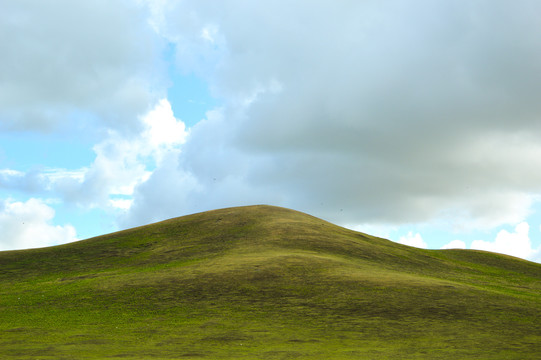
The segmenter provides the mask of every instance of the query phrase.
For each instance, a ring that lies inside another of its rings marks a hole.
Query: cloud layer
[[[39,198],[54,198],[67,204],[122,212],[119,222],[123,228],[212,208],[259,203],[276,204],[300,210],[343,224],[381,227],[412,223],[444,225],[455,231],[520,224],[527,218],[541,191],[541,120],[541,104],[536,97],[541,91],[541,25],[535,15],[541,11],[539,2],[486,0],[456,2],[433,0],[312,2],[267,1],[263,2],[187,0],[94,1],[92,5],[64,0],[45,5],[38,1],[23,0],[2,5],[0,16],[0,45],[7,51],[0,59],[0,131],[55,132],[83,138],[94,143],[95,161],[75,169],[17,169],[0,167],[0,189],[32,196],[35,203],[19,202],[41,214],[42,223],[52,226]],[[166,99],[169,71],[173,70],[205,80],[220,107],[208,110],[207,117],[189,129],[173,114],[170,104],[179,99]],[[401,240],[427,246],[419,234],[410,233]],[[173,49],[175,63],[169,68],[164,49]],[[14,200],[5,200],[4,213],[9,215]],[[525,237],[502,236],[517,242]]]
[[[443,219],[454,227],[491,227],[523,220],[541,186],[541,173],[533,170],[541,165],[540,124],[541,105],[535,95],[541,91],[539,42],[541,25],[533,15],[541,6],[535,2],[478,1],[474,2],[422,1],[407,4],[402,1],[321,3],[305,2],[269,2],[251,5],[241,1],[222,3],[199,1],[169,2],[155,22],[163,35],[176,44],[178,67],[204,74],[215,94],[225,105],[193,128],[176,166],[166,164],[150,178],[156,185],[179,178],[180,184],[161,211],[170,215],[253,201],[274,203],[300,209],[343,223],[391,223],[422,222]],[[135,205],[151,203],[160,196],[156,187],[142,186],[136,190]],[[136,205],[133,222],[143,221],[144,215]]]

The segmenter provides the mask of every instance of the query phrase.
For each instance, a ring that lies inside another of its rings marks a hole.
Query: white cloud
[[[472,242],[471,249],[483,250],[506,254],[527,259],[532,259],[538,255],[541,249],[541,247],[537,249],[532,248],[532,243],[529,237],[529,224],[526,222],[522,222],[515,226],[514,232],[509,232],[506,230],[501,230],[497,235],[494,241],[490,242],[481,240],[476,240]]]
[[[124,134],[110,129],[104,139],[93,147],[96,157],[90,166],[74,170],[60,169],[45,169],[27,172],[23,172],[9,169],[0,170],[0,188],[23,191],[29,193],[45,194],[61,198],[65,201],[85,207],[96,207],[111,208],[126,210],[131,206],[132,199],[120,198],[113,198],[119,195],[128,197],[133,195],[135,186],[148,180],[156,166],[160,164],[164,156],[168,156],[172,153],[178,156],[178,149],[185,141],[188,135],[184,123],[174,117],[170,104],[167,99],[162,99],[148,112],[139,118],[141,130],[135,134]]]
[[[60,226],[51,224],[55,214],[55,210],[45,204],[43,200],[32,198],[25,202],[18,202],[10,200],[0,201],[0,250],[20,249],[42,247],[71,242],[77,239],[75,230],[73,226],[69,225]]]
[[[114,208],[120,209],[125,211],[130,209],[131,205],[132,207],[133,200],[131,199],[110,199],[110,205]]]
[[[143,149],[148,146],[150,147],[146,152],[150,153],[156,160],[159,163],[165,153],[185,143],[188,133],[185,124],[180,120],[175,118],[172,110],[171,105],[167,99],[161,99],[154,108],[141,118],[146,126],[142,138],[143,143],[138,145],[138,149]]]
[[[78,203],[84,206],[110,206],[126,210],[131,206],[131,199],[113,200],[110,196],[121,195],[133,196],[135,186],[146,181],[150,177],[156,166],[160,164],[164,156],[169,153],[178,154],[177,148],[184,143],[188,134],[182,121],[174,117],[170,104],[167,99],[162,99],[148,112],[139,119],[142,124],[141,131],[137,134],[124,135],[116,131],[110,130],[107,137],[102,141],[93,147],[97,157],[85,173],[83,177],[75,178],[71,176],[56,180],[56,190],[64,196],[67,201]]]
[[[450,242],[442,247],[440,248],[443,249],[466,249],[466,245],[464,241],[460,240],[454,240]]]
[[[201,32],[201,37],[205,40],[211,42],[209,43],[214,43],[216,34],[218,34],[218,29],[214,26],[210,25],[204,27]]]
[[[419,233],[412,234],[414,233],[410,231],[406,236],[401,236],[398,242],[405,245],[412,246],[420,248],[427,248],[427,244],[424,241]]]
[[[124,137],[116,132],[110,131],[108,137],[94,147],[96,158],[86,171],[83,177],[77,177],[67,176],[63,178],[57,178],[53,186],[54,190],[63,197],[66,201],[88,207],[102,206],[106,207],[109,203],[109,196],[114,194],[125,195],[131,195],[136,184],[148,176],[145,161],[141,158],[137,146],[137,142]]]
[[[25,174],[21,172],[16,170],[8,169],[1,169],[0,172],[0,177],[2,177],[4,179],[11,177],[21,176]]]
[[[536,249],[530,238],[529,233],[530,227],[528,223],[523,221],[516,225],[513,233],[506,230],[500,230],[493,241],[477,240],[473,240],[469,248],[463,240],[454,240],[440,248],[442,249],[471,249],[482,250],[504,254],[522,258],[537,262],[541,262],[541,245]]]

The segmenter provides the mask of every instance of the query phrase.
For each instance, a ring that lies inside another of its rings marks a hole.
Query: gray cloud
[[[239,187],[236,202],[253,199],[292,207],[343,222],[419,222],[445,218],[454,223],[470,222],[487,227],[521,220],[526,214],[535,194],[541,192],[540,158],[541,104],[536,97],[541,91],[540,24],[535,16],[541,9],[536,1],[489,1],[455,2],[445,1],[291,2],[248,3],[243,1],[220,3],[200,1],[179,3],[169,7],[165,19],[168,36],[179,44],[178,65],[200,71],[192,60],[198,57],[213,70],[206,72],[212,90],[225,101],[221,120],[211,120],[194,127],[174,172],[166,175],[181,178],[187,176],[205,189],[187,197],[179,190],[181,202],[170,202],[172,211],[199,209],[201,203],[227,206],[233,201],[229,193]],[[134,209],[156,195],[157,189],[140,187]],[[176,20],[190,13],[190,27]],[[212,41],[202,35],[207,28],[212,30]]]
[[[72,123],[73,118],[81,119],[84,113],[88,119],[99,119],[103,124],[128,131],[136,125],[136,115],[147,110],[154,97],[152,93],[163,79],[162,69],[156,60],[160,50],[156,35],[146,21],[147,8],[130,1],[100,1],[85,2],[64,0],[50,2],[22,0],[3,2],[0,8],[0,46],[2,50],[0,65],[0,128],[7,129],[48,131]]]

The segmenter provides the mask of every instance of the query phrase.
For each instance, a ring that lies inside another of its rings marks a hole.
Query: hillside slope
[[[343,359],[540,359],[541,352],[541,265],[510,257],[486,252],[461,250],[421,250],[342,228],[303,213],[270,206],[252,206],[217,210],[183,217],[60,246],[33,250],[0,252],[0,357],[18,359],[88,359],[92,358],[147,359]]]

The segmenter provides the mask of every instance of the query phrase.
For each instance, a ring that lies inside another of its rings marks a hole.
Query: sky
[[[0,250],[23,249],[61,244],[179,216],[218,208],[255,204],[269,204],[296,209],[346,227],[412,246],[431,249],[456,248],[491,250],[541,263],[541,16],[541,3],[534,0],[368,0],[364,1],[130,0],[3,0],[0,7]]]

